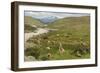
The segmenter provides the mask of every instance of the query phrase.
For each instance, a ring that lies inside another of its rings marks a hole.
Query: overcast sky
[[[42,18],[50,16],[54,16],[58,18],[72,17],[86,16],[89,16],[89,14],[85,13],[69,13],[65,12],[67,13],[63,12],[49,12],[35,11],[24,11],[25,16],[32,16],[34,18]]]

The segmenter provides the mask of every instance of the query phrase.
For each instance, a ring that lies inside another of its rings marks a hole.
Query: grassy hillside
[[[29,16],[25,16],[24,19],[24,23],[30,25],[35,25],[40,26],[42,23],[40,21]]]
[[[38,37],[34,37],[34,36],[28,40],[27,39],[26,45],[27,49],[25,51],[25,56],[31,56],[35,57],[36,60],[54,60],[71,59],[81,59],[90,58],[90,22],[89,22],[90,20],[88,16],[83,16],[85,17],[72,17],[60,19],[55,21],[55,22],[47,24],[49,25],[44,28],[54,29],[58,29],[55,31],[51,31],[46,34],[42,34],[37,36]],[[39,23],[39,24],[43,25],[43,23],[41,23],[38,21],[34,21],[34,18],[33,20],[29,20],[28,23],[35,25],[35,23]],[[60,53],[61,48],[65,49],[63,53]],[[50,57],[48,56],[49,54],[50,56]],[[26,25],[26,22],[25,23]]]
[[[24,25],[25,29],[24,27],[26,33],[27,32],[32,32],[37,29],[35,28],[37,27],[42,27],[43,24],[38,20],[33,18],[29,16],[25,16],[24,19],[25,27]],[[35,27],[34,28],[34,26],[35,26]]]
[[[63,19],[59,19],[59,20],[57,20],[54,22],[50,24],[50,23],[48,27],[51,27],[51,28],[64,28],[65,27],[65,30],[66,28],[73,28],[73,27],[77,27],[79,29],[78,27],[80,27],[80,26],[82,27],[82,26],[88,26],[87,28],[89,27],[90,22],[89,22],[90,20],[88,16],[83,16],[83,17],[69,17],[69,18],[63,18]],[[77,27],[78,26],[78,27]]]
[[[58,20],[53,23],[49,25],[48,24],[48,28],[51,28],[60,29],[56,32],[52,33],[52,37],[55,37],[56,34],[58,34],[64,38],[62,39],[64,43],[64,41],[67,43],[72,43],[70,44],[74,43],[73,44],[75,43],[75,45],[77,41],[79,44],[81,40],[82,41],[89,44],[90,40],[89,38],[90,36],[90,28],[89,17],[73,17],[69,18],[66,18]],[[65,38],[63,37],[66,36]]]

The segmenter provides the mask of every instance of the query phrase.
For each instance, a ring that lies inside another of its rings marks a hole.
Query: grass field
[[[44,29],[49,32],[45,32],[41,34],[41,33],[38,35],[32,34],[34,35],[30,37],[25,43],[25,61],[39,61],[44,60],[42,61],[49,60],[60,60],[79,59],[83,59],[90,58],[90,23],[89,23],[90,21],[89,16],[73,17],[71,17],[59,19],[51,23],[45,24],[44,24],[41,22],[40,21],[28,16],[25,16],[25,27],[24,31],[25,29],[25,34],[30,33],[40,33],[36,30],[39,28]],[[27,37],[26,35],[25,38]]]

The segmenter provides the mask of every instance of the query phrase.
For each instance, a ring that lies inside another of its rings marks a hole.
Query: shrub
[[[50,59],[46,56],[43,56],[39,58],[44,61],[46,60],[48,60]]]
[[[25,56],[24,60],[25,58],[25,61],[36,61],[36,58],[33,56]]]
[[[33,32],[38,28],[34,27],[33,27],[27,24],[25,24],[25,29],[24,27],[26,33],[27,32]]]
[[[39,49],[34,47],[29,47],[31,48],[27,48],[25,51],[25,55],[28,56],[34,56],[37,60],[39,58],[40,54],[40,50]]]

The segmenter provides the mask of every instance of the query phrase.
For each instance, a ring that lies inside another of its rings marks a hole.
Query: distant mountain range
[[[85,23],[86,21],[86,24],[89,20],[89,17],[88,16],[76,17],[69,17],[60,19],[60,18],[54,16],[50,16],[38,18],[36,18],[29,16],[25,16],[24,22],[26,22],[24,23],[30,25],[43,26],[43,24],[48,24],[46,25],[53,24],[60,24],[65,23],[66,24],[70,22],[68,21],[74,22],[75,25],[77,22],[78,22],[82,23],[80,22]]]
[[[46,16],[48,17],[44,17],[39,19],[42,23],[46,24],[51,23],[58,19],[57,17],[53,16]]]
[[[55,16],[46,16],[42,17],[31,17],[34,18],[38,20],[41,20],[39,21],[45,24],[51,23],[60,18],[57,17]]]

